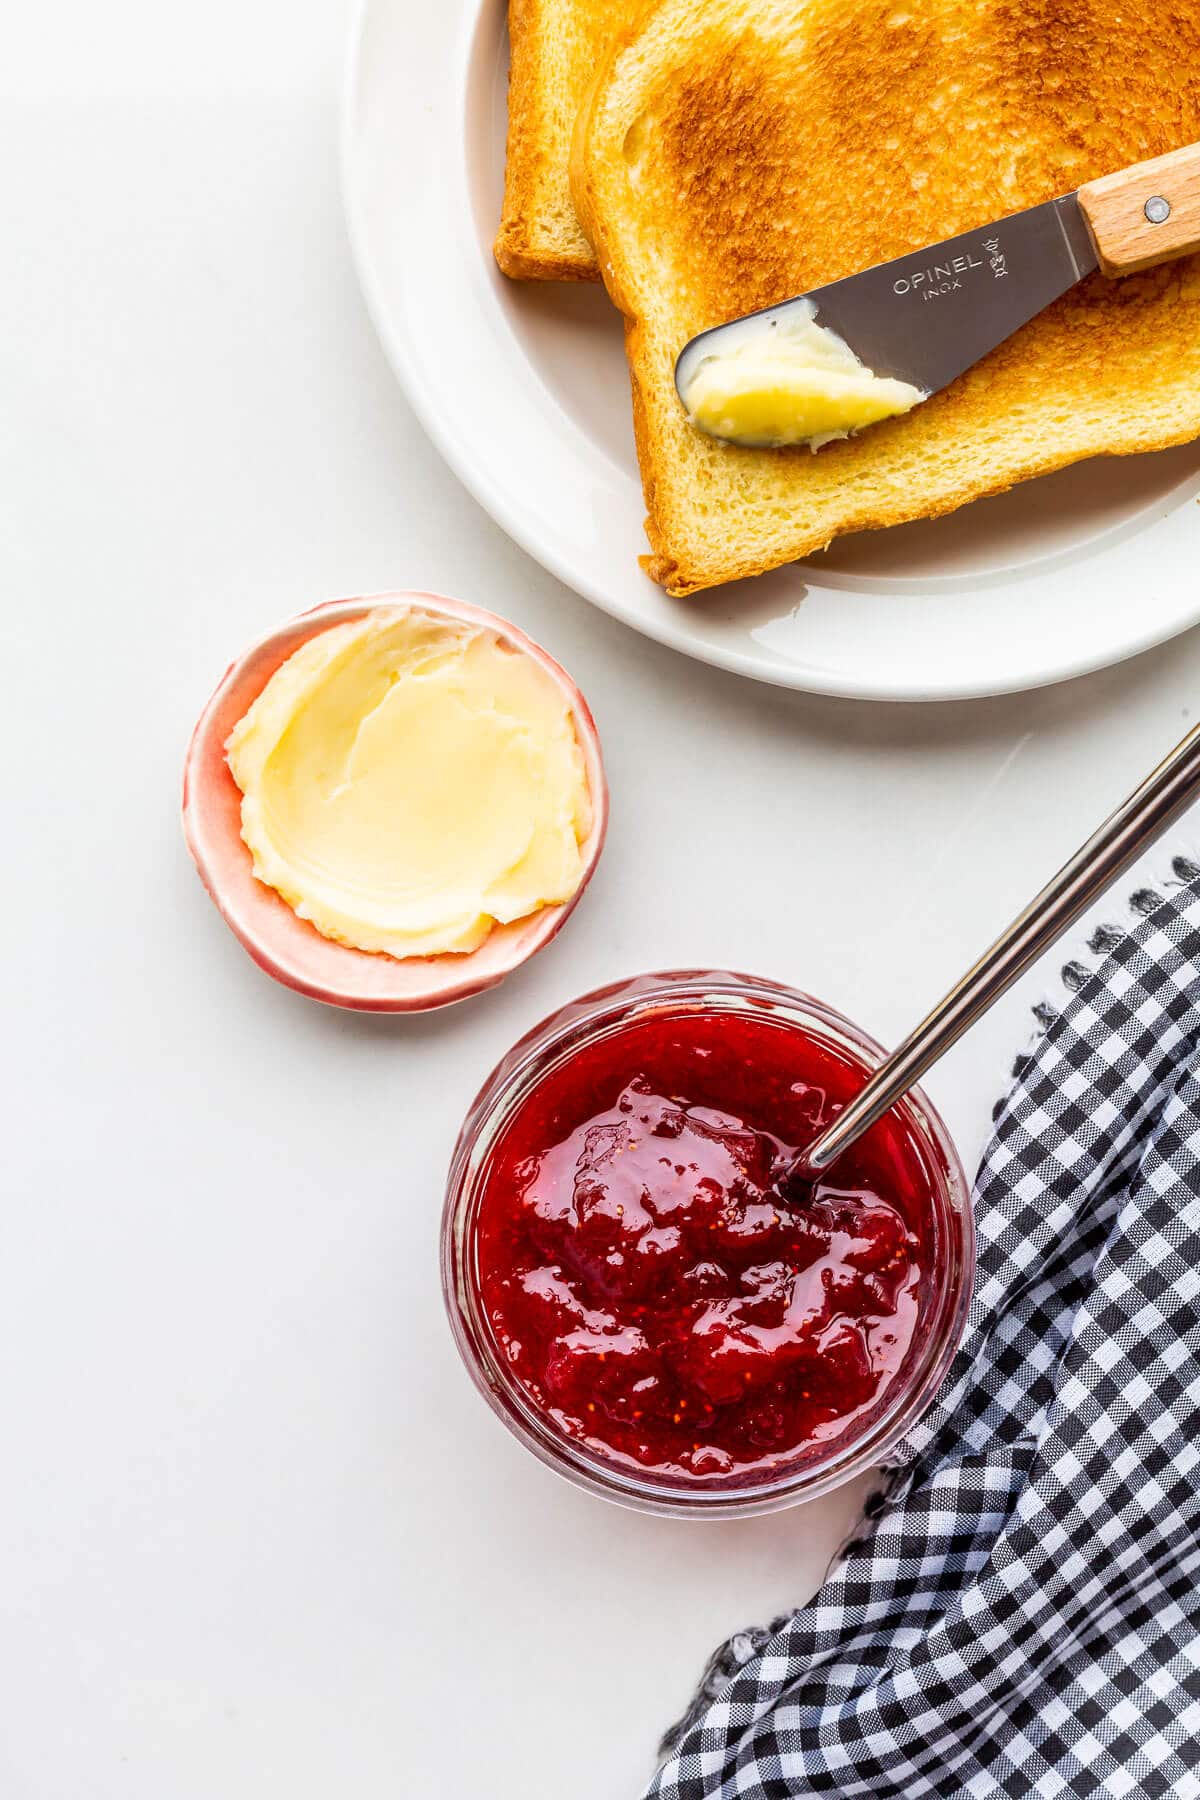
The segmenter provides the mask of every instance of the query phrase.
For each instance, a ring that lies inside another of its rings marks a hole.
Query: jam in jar
[[[795,1158],[862,1086],[867,1072],[860,1052],[817,1017],[809,1025],[784,1006],[707,1004],[678,993],[613,1016],[563,1046],[522,1087],[479,1162],[468,1229],[458,1244],[494,1383],[575,1454],[665,1488],[758,1488],[837,1457],[901,1400],[941,1331],[946,1265],[955,1260],[943,1198],[954,1171],[912,1107],[896,1107],[815,1183],[794,1174]]]

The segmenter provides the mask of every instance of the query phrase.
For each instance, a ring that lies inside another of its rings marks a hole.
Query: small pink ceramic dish
[[[197,724],[186,759],[182,807],[185,838],[203,882],[227,924],[259,966],[283,984],[326,1004],[370,1012],[425,1011],[452,1004],[494,987],[555,937],[581,896],[599,860],[607,829],[608,795],[597,728],[585,699],[564,670],[538,645],[511,623],[481,608],[431,593],[398,591],[323,604],[292,619],[257,641],[229,668]],[[566,695],[584,760],[592,805],[592,825],[583,849],[583,878],[571,900],[499,926],[472,952],[402,960],[349,948],[322,936],[274,891],[255,878],[251,856],[241,837],[241,794],[226,763],[225,741],[279,667],[308,640],[330,627],[358,619],[376,608],[413,605],[430,614],[487,628],[518,652],[534,659]]]

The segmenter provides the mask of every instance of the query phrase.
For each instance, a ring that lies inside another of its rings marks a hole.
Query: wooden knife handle
[[[1101,270],[1107,277],[1129,274],[1200,250],[1200,143],[1138,164],[1088,183],[1078,190],[1077,199],[1097,250]]]

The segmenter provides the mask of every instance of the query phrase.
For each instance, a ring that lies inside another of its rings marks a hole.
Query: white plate
[[[643,576],[636,559],[646,549],[619,320],[602,291],[586,285],[510,283],[495,268],[490,247],[501,199],[507,54],[503,0],[362,0],[351,45],[343,125],[343,180],[350,235],[367,301],[388,356],[429,433],[467,487],[517,542],[580,594],[647,634],[695,657],[771,682],[829,694],[900,700],[977,696],[1029,688],[1109,664],[1163,641],[1199,619],[1200,446],[1082,464],[941,519],[840,540],[828,553],[767,576],[674,601]]]

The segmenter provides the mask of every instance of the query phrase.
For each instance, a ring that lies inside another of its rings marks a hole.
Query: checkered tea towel
[[[1200,1790],[1200,870],[1177,861],[1184,884],[1168,899],[1142,893],[1133,903],[1145,916],[1131,933],[1099,932],[1091,948],[1109,953],[1093,975],[1076,962],[1063,971],[1076,993],[1017,1071],[977,1181],[980,1269],[965,1342],[933,1411],[896,1454],[891,1490],[871,1508],[872,1522],[803,1610],[724,1646],[648,1793],[655,1800],[787,1800],[824,1793],[887,1800],[1189,1800]]]

